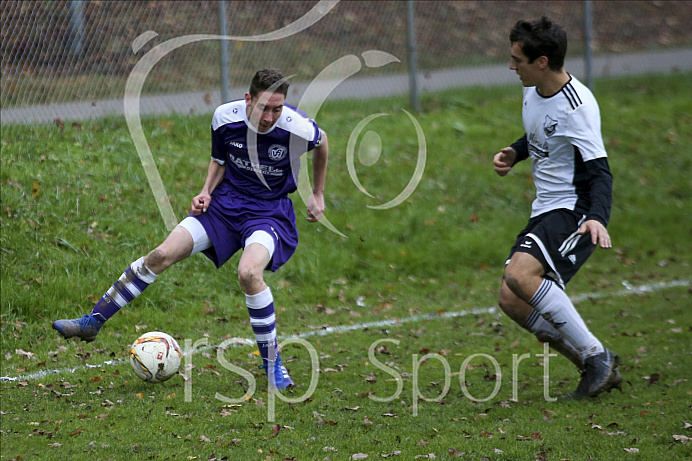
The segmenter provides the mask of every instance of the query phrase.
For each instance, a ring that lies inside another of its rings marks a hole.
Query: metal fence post
[[[81,0],[71,0],[69,3],[69,36],[68,43],[71,50],[75,55],[80,56],[83,50],[83,44],[84,26],[82,2]]]
[[[593,18],[592,15],[592,4],[591,0],[584,0],[584,40],[585,54],[584,58],[585,70],[585,75],[587,86],[593,91],[593,66],[592,43]]]
[[[229,62],[228,55],[228,41],[224,39],[221,39],[220,48],[220,62],[221,90],[221,104],[228,102],[229,98],[229,77],[228,66]],[[219,31],[220,35],[225,36],[227,35],[226,20],[226,9],[225,0],[218,0]]]
[[[416,51],[414,1],[412,0],[407,0],[407,25],[409,68],[410,101],[413,109],[416,113],[420,111],[420,105],[418,96],[417,79],[417,66]]]

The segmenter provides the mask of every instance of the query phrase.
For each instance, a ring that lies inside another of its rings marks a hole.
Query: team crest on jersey
[[[556,128],[558,123],[557,120],[552,119],[549,115],[546,115],[544,123],[544,131],[546,135],[546,136],[550,136],[555,133]]]
[[[268,150],[268,154],[270,159],[274,161],[280,161],[286,156],[287,152],[287,147],[277,144],[272,144]]]

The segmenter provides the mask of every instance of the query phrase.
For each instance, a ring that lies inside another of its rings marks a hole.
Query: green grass
[[[690,157],[692,106],[687,88],[690,74],[597,81],[595,92],[602,109],[603,131],[615,180],[611,226],[614,249],[597,251],[567,289],[594,333],[623,358],[624,389],[586,402],[547,401],[575,388],[579,374],[562,357],[549,360],[549,386],[544,388],[542,346],[499,312],[454,316],[450,314],[495,305],[504,259],[517,231],[525,224],[533,193],[528,165],[522,165],[505,178],[497,178],[491,167],[492,154],[521,135],[519,88],[476,88],[426,95],[417,118],[426,135],[427,163],[421,182],[407,201],[387,211],[367,208],[391,200],[406,186],[415,168],[418,145],[402,99],[326,104],[316,118],[329,135],[331,153],[327,190],[327,217],[348,239],[303,220],[304,207],[294,195],[302,242],[289,264],[267,278],[276,299],[279,333],[285,337],[332,327],[356,325],[351,331],[304,337],[317,354],[321,371],[313,394],[308,394],[312,369],[309,351],[300,344],[287,344],[282,355],[298,386],[285,394],[297,401],[289,404],[268,393],[251,347],[230,347],[223,358],[255,374],[256,388],[250,399],[232,405],[214,397],[242,398],[249,383],[223,366],[214,347],[228,338],[252,336],[242,293],[236,280],[237,256],[219,271],[204,257],[193,257],[169,269],[147,292],[109,321],[94,344],[65,342],[50,329],[52,319],[83,315],[132,261],[147,252],[167,235],[124,121],[111,119],[74,126],[6,127],[2,132],[1,279],[2,376],[19,378],[1,384],[1,459],[300,459],[348,459],[361,452],[374,459],[400,452],[397,460],[426,456],[500,460],[551,459],[682,459],[692,457],[689,438],[692,352],[690,275],[692,220],[688,217],[692,194]],[[209,154],[209,116],[146,119],[145,131],[178,219],[202,185]],[[140,333],[156,329],[167,331],[184,344],[206,339],[210,346],[188,356],[190,382],[178,376],[158,386],[138,382],[126,361],[128,347]],[[346,145],[353,129],[366,115],[389,113],[366,126],[382,138],[379,162],[369,167],[354,160],[359,179],[373,197],[360,194],[347,172]],[[623,292],[625,286],[650,286],[651,292]],[[372,360],[367,349],[382,339]],[[452,372],[445,389],[445,363]],[[512,358],[530,354],[515,367]]]

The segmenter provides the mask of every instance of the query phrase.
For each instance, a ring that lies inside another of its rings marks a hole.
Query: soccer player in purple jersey
[[[499,297],[499,305],[509,317],[572,361],[580,370],[582,377],[576,390],[566,396],[570,398],[592,397],[621,385],[622,377],[617,369],[618,357],[604,346],[589,330],[564,291],[565,285],[583,264],[599,243],[602,248],[611,248],[611,240],[607,228],[611,209],[612,179],[600,129],[600,114],[598,105],[590,90],[565,70],[563,65],[567,47],[566,34],[560,26],[544,17],[534,22],[518,21],[510,32],[511,53],[510,68],[516,72],[523,84],[523,107],[522,114],[525,134],[511,146],[504,148],[494,156],[493,165],[498,175],[504,176],[520,161],[530,158],[533,177],[537,192],[528,226],[518,235],[506,264]]]
[[[75,337],[88,342],[93,341],[104,323],[120,309],[137,297],[168,267],[200,251],[219,268],[239,250],[243,249],[238,268],[239,283],[245,294],[251,324],[270,383],[280,390],[294,384],[282,363],[277,344],[276,324],[272,292],[263,279],[264,270],[275,271],[289,260],[298,245],[298,235],[292,201],[287,195],[296,190],[300,158],[306,152],[313,151],[313,189],[307,203],[307,221],[317,222],[325,210],[324,193],[328,153],[327,134],[303,112],[285,103],[289,84],[280,72],[274,69],[264,69],[255,73],[246,97],[217,107],[212,120],[212,151],[206,179],[200,193],[192,199],[191,214],[182,221],[158,247],[133,263],[95,305],[91,313],[80,318],[54,321],[52,326],[65,338]]]

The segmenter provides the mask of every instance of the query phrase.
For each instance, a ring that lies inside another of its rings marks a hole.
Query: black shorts
[[[597,245],[592,244],[590,234],[578,235],[578,230],[585,220],[585,216],[567,209],[558,209],[543,214],[530,219],[526,227],[518,235],[506,264],[508,264],[514,252],[524,252],[532,255],[543,265],[545,276],[555,281],[564,289],[565,285],[576,273],[592,253]]]

